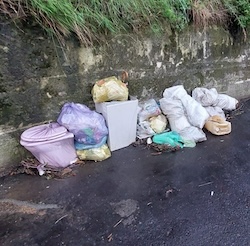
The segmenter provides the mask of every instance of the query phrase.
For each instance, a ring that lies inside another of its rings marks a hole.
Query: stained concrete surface
[[[250,163],[249,159],[250,139],[249,127],[250,119],[250,100],[242,101],[243,107],[239,111],[232,115],[232,133],[225,136],[214,136],[207,132],[207,141],[198,144],[195,148],[185,149],[172,153],[166,153],[159,155],[152,155],[152,150],[147,149],[143,145],[136,147],[131,146],[114,152],[111,158],[100,163],[90,162],[84,165],[76,167],[76,175],[69,178],[47,180],[43,177],[23,175],[7,176],[0,179],[0,245],[6,246],[13,245],[108,245],[236,245],[249,245],[250,217],[249,209],[250,203]]]

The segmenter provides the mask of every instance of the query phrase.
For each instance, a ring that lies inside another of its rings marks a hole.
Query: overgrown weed
[[[111,34],[118,34],[131,32],[140,33],[146,30],[150,30],[157,34],[164,32],[165,25],[169,25],[172,29],[177,31],[181,30],[191,23],[200,28],[206,28],[207,26],[216,24],[225,26],[231,20],[236,21],[239,27],[244,30],[250,22],[250,5],[249,0],[157,0],[111,0],[107,1],[95,0],[2,0],[0,3],[0,12],[6,15],[14,21],[19,20],[27,21],[31,19],[45,30],[53,34],[63,43],[65,38],[74,32],[80,41],[87,46],[91,45],[96,41],[100,41],[102,37]]]

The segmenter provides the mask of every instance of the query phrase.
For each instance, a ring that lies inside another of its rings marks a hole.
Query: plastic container
[[[28,129],[22,133],[20,143],[23,146],[35,156],[38,161],[42,164],[46,164],[50,166],[57,167],[65,167],[69,165],[74,163],[77,159],[76,151],[74,147],[74,136],[71,132],[70,134],[65,127],[60,125],[57,123],[48,123],[50,124],[45,124],[33,127]]]
[[[216,115],[211,117],[206,121],[205,126],[205,128],[213,134],[216,135],[222,135],[229,134],[231,131],[231,123],[227,121],[226,121],[221,117]]]

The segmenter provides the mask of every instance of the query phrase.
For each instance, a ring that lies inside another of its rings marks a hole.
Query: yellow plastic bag
[[[161,133],[165,130],[167,125],[167,121],[166,116],[165,116],[161,114],[160,115],[152,117],[149,119],[150,125],[150,126],[156,134],[157,133]]]
[[[91,92],[93,97],[93,101],[96,103],[100,103],[110,101],[124,101],[128,100],[128,89],[125,83],[118,79],[114,76],[97,81],[93,87]]]
[[[76,151],[77,155],[80,160],[86,160],[101,161],[106,159],[110,157],[111,157],[111,153],[107,145],[108,144],[105,144],[98,148],[95,148],[83,150],[78,150]]]

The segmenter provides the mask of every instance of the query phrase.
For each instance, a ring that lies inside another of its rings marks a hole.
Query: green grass
[[[150,30],[155,33],[160,33],[164,31],[164,26],[169,25],[175,31],[181,30],[191,23],[199,27],[204,28],[212,24],[227,25],[229,21],[236,21],[239,27],[244,30],[250,23],[250,5],[249,0],[2,0],[0,3],[0,12],[8,15],[11,19],[15,20],[18,18],[24,20],[32,19],[48,32],[54,34],[63,43],[64,38],[73,33],[77,36],[80,41],[86,45],[90,45],[108,35],[132,32],[139,33]]]

